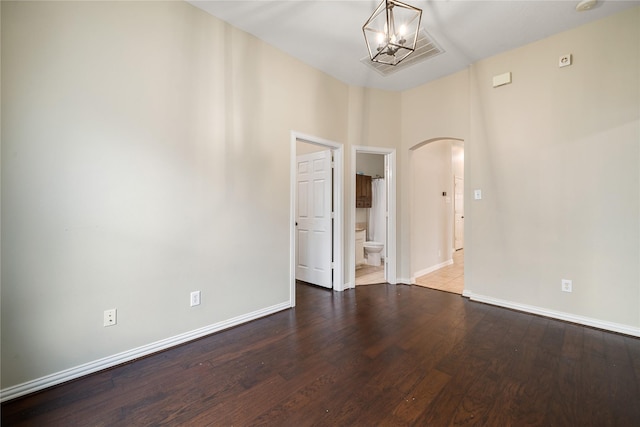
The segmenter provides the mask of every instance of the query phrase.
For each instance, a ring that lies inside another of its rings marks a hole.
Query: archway
[[[464,227],[464,196],[455,196],[456,182],[461,189],[464,182],[464,142],[461,138],[447,137],[439,137],[420,142],[410,149],[410,207],[411,229],[410,241],[411,255],[411,283],[432,288],[461,294],[464,287],[462,239],[455,240],[456,225],[462,234]],[[458,219],[456,223],[456,210]]]

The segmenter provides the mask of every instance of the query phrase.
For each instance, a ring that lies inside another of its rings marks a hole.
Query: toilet
[[[368,266],[369,265],[374,266],[381,266],[381,252],[384,247],[383,243],[371,241],[368,241],[363,244]]]

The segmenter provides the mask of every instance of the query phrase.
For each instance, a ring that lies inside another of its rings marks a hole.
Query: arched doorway
[[[462,294],[464,287],[464,199],[463,195],[464,181],[464,141],[457,138],[436,138],[419,143],[410,149],[411,190],[411,283],[435,289]]]

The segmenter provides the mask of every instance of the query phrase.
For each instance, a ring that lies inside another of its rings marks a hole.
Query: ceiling
[[[639,5],[640,1],[630,0],[600,0],[593,9],[583,12],[575,11],[578,0],[494,1],[472,0],[404,0],[404,2],[423,9],[422,27],[445,52],[384,77],[360,61],[368,55],[361,27],[381,1],[377,0],[338,1],[334,0],[315,1],[311,0],[287,1],[260,0],[256,1],[210,1],[186,0],[191,4],[259,38],[298,59],[348,84],[394,91],[403,91],[464,69],[474,62]],[[559,56],[570,52],[557,52]]]

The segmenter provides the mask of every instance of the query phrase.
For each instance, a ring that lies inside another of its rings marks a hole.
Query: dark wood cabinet
[[[371,208],[372,204],[372,177],[365,175],[360,175],[356,174],[356,192],[356,208]]]

